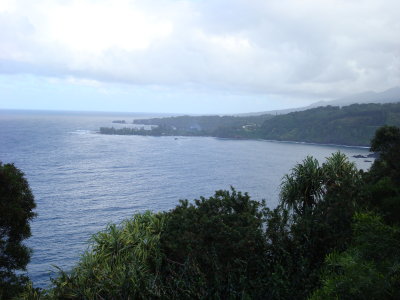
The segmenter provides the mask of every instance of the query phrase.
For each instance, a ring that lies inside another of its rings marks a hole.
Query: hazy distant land
[[[100,127],[100,134],[134,135],[169,136],[208,136],[224,138],[253,139],[261,139],[329,144],[336,144],[354,146],[368,146],[376,129],[384,125],[400,126],[400,103],[371,104],[355,104],[341,107],[337,106],[320,107],[281,115],[273,115],[269,114],[254,116],[185,116],[144,119],[138,119],[133,121],[139,128],[128,128]],[[150,130],[140,127],[140,125],[154,125]]]

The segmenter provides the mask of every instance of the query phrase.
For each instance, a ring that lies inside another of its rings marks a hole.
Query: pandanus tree
[[[323,194],[323,173],[318,161],[309,155],[301,164],[297,164],[291,171],[291,173],[284,176],[281,186],[281,200],[284,207],[295,212],[297,214],[303,214],[310,210],[321,198]]]
[[[296,214],[303,215],[308,212],[311,212],[318,202],[324,200],[326,195],[334,191],[339,189],[343,190],[343,187],[350,187],[359,184],[361,179],[358,171],[354,163],[349,162],[348,158],[342,152],[336,152],[326,159],[326,162],[320,166],[319,161],[309,155],[302,163],[296,165],[289,174],[285,175],[282,181],[280,197],[281,197],[281,205]]]
[[[344,154],[337,152],[328,157],[321,166],[314,157],[308,157],[294,167],[289,174],[284,177],[281,185],[280,204],[273,212],[268,222],[267,233],[269,240],[269,254],[273,262],[270,266],[276,276],[271,287],[278,285],[280,293],[276,298],[297,299],[307,298],[315,287],[319,285],[319,272],[326,255],[335,249],[343,250],[351,238],[351,221],[354,214],[361,187],[361,177],[356,167]],[[293,297],[293,290],[298,291],[295,297]],[[280,286],[283,281],[286,285]]]
[[[340,152],[336,152],[326,159],[326,162],[322,166],[323,179],[325,194],[334,194],[336,195],[345,193],[349,194],[346,197],[350,200],[352,194],[358,191],[362,180],[361,175],[356,166],[355,163],[349,161],[346,155]]]

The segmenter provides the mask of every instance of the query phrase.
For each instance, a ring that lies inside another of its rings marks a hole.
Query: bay
[[[36,286],[48,287],[50,276],[54,276],[52,264],[67,270],[71,268],[87,247],[90,236],[103,229],[110,223],[118,223],[136,213],[147,210],[162,211],[171,209],[178,204],[179,199],[192,199],[211,196],[217,189],[228,189],[232,186],[258,200],[265,199],[269,207],[274,207],[278,204],[279,188],[282,177],[297,163],[301,162],[308,154],[322,161],[333,152],[342,151],[360,168],[367,169],[371,163],[351,156],[359,154],[368,155],[368,149],[355,147],[249,140],[233,140],[208,137],[167,137],[99,135],[96,131],[102,126],[124,127],[129,125],[110,123],[114,120],[125,120],[130,123],[133,119],[151,117],[156,115],[129,113],[95,113],[0,110],[0,162],[13,163],[24,172],[35,197],[38,217],[32,221],[32,236],[26,244],[33,249],[32,261],[28,266],[28,274]]]

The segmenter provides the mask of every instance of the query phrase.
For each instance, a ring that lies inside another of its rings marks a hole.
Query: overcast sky
[[[400,85],[400,0],[191,0],[140,0],[136,1],[114,0],[30,0],[22,1],[0,0],[0,108],[189,113],[241,113],[302,106],[321,100],[332,99],[370,90],[379,91]]]

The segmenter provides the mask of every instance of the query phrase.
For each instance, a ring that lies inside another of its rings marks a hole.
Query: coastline
[[[273,142],[282,143],[297,144],[301,144],[321,146],[332,146],[348,148],[363,149],[369,149],[370,147],[369,146],[357,145],[334,144],[328,143],[307,142],[303,141],[278,140],[266,139],[259,138],[237,137],[221,137],[209,135],[156,135],[148,134],[144,135],[136,134],[108,134],[102,133],[99,131],[94,132],[98,134],[111,135],[129,135],[160,137],[178,137],[176,138],[183,137],[208,137],[225,140],[249,140],[260,141]]]

